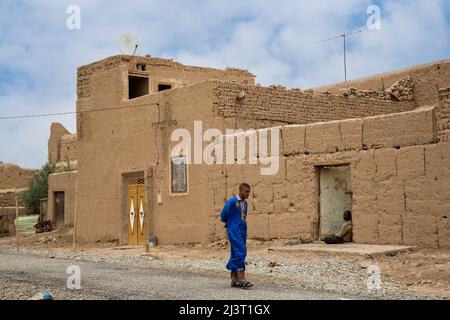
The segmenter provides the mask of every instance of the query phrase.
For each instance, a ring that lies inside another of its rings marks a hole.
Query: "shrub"
[[[43,167],[37,170],[31,182],[27,191],[23,195],[23,201],[26,208],[33,210],[33,214],[38,214],[40,207],[40,199],[48,197],[48,176],[51,174],[56,172],[56,166],[48,161]]]

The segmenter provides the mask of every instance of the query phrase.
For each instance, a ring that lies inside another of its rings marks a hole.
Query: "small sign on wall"
[[[172,193],[187,193],[187,160],[186,156],[173,156],[172,159]]]

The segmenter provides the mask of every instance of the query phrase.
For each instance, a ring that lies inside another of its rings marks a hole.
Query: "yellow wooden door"
[[[128,207],[127,211],[128,215],[128,245],[138,245],[138,229],[137,231],[138,226],[137,221],[138,221],[137,206],[137,197],[138,199],[137,189],[135,186],[129,185],[128,188]]]
[[[143,245],[146,243],[148,236],[148,230],[147,225],[148,213],[146,207],[145,189],[144,186],[143,179],[130,179],[128,185],[128,204],[127,208],[128,220],[128,245]]]
[[[138,198],[137,196],[138,206],[138,229],[137,227],[138,233],[138,237],[137,241],[139,245],[143,245],[146,243],[147,235],[147,228],[146,228],[148,216],[147,215],[145,203],[145,194],[144,187],[143,185],[139,185],[138,187],[137,185],[137,190]]]

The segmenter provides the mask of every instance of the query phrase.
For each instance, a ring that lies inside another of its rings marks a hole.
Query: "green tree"
[[[48,162],[38,170],[36,172],[29,186],[28,190],[24,192],[23,197],[23,201],[27,209],[32,209],[34,214],[38,214],[40,207],[40,199],[48,197],[48,176],[51,174],[56,172],[56,166],[50,162]]]

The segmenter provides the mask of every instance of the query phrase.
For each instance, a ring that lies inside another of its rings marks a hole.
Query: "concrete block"
[[[348,120],[340,122],[340,132],[342,136],[342,143],[344,150],[362,150],[362,127],[363,119],[355,119],[353,120]]]
[[[354,212],[353,217],[353,239],[355,243],[368,244],[374,244],[378,243],[378,228],[379,218],[377,214],[364,214],[359,211],[359,213]]]
[[[334,153],[345,149],[343,143],[342,136],[340,130],[340,122],[336,121],[326,123],[321,123],[313,124],[306,126],[306,149],[311,153]]]
[[[369,148],[382,148],[399,147],[426,144],[432,143],[436,141],[434,108],[427,108],[403,113],[394,114],[376,117],[367,118],[363,120],[363,144]]]
[[[312,219],[307,219],[305,215],[299,212],[295,212],[291,213],[286,213],[271,215],[269,217],[269,232],[271,238],[291,238],[303,236],[307,235],[312,236],[315,229],[315,224]]]
[[[402,226],[398,225],[384,224],[384,220],[383,223],[378,226],[379,244],[402,244]]]
[[[437,144],[429,145],[425,146],[425,163],[426,167],[425,170],[427,177],[434,178],[442,179],[446,179],[450,180],[450,165],[449,167],[450,159],[450,142],[443,142]]]
[[[397,150],[392,148],[384,149],[375,150],[374,156],[375,168],[376,166],[375,180],[380,181],[391,179],[397,175]]]
[[[425,175],[425,153],[424,149],[421,145],[420,147],[411,147],[401,148],[398,152],[397,162],[398,172],[398,177],[406,180],[415,179],[421,177]]]
[[[405,215],[403,218],[403,239],[405,245],[415,245],[434,246],[438,245],[438,232],[437,219],[432,215]]]
[[[266,214],[254,212],[247,216],[247,222],[249,226],[248,231],[248,238],[252,239],[269,239],[270,235],[269,234],[269,216]]]
[[[356,161],[355,162],[354,168],[352,171],[352,179],[359,180],[371,181],[375,178],[376,170],[375,155],[374,150],[369,150],[367,151],[363,151],[359,153]]]
[[[283,143],[283,149],[285,154],[292,154],[303,153],[306,151],[305,146],[305,125],[294,125],[292,126],[287,126],[282,128],[281,135]]]

